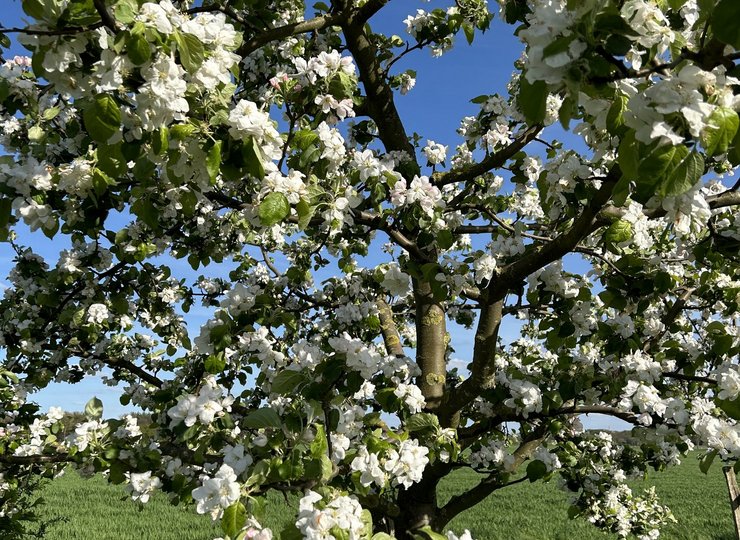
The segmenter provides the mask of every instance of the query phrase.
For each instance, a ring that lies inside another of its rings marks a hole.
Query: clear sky
[[[416,132],[423,137],[450,146],[450,153],[462,139],[455,132],[463,116],[476,114],[478,106],[470,103],[470,99],[482,94],[499,93],[506,96],[506,86],[514,69],[513,64],[524,48],[513,34],[514,27],[506,25],[497,16],[486,34],[477,33],[472,47],[468,46],[463,36],[458,36],[455,47],[440,57],[434,59],[428,50],[415,51],[396,64],[394,73],[413,68],[417,73],[416,87],[405,96],[397,95],[396,103],[409,133]],[[106,416],[116,416],[128,411],[118,401],[120,391],[104,385],[100,379],[94,378],[75,385],[54,384],[33,397],[44,409],[54,404],[69,410],[81,410],[88,399],[95,395],[104,401]],[[375,30],[408,38],[403,20],[418,9],[430,10],[436,7],[446,7],[453,2],[410,0],[394,0],[370,22]],[[25,232],[20,238],[21,244],[32,244],[35,251],[54,263],[60,251],[68,246],[66,240],[59,234],[53,242],[40,235]],[[473,333],[453,325],[450,330],[458,364],[466,365],[473,343]],[[4,0],[0,21],[3,27],[24,26],[20,0]],[[208,310],[194,306],[187,318],[188,327],[197,334],[197,329],[209,316]],[[4,279],[11,267],[13,252],[7,244],[0,244],[0,280]],[[194,273],[185,261],[170,260],[174,275],[187,278],[190,283],[204,270]],[[502,329],[503,338],[508,342],[516,338],[518,325],[513,321]],[[620,423],[606,422],[602,419],[586,423],[603,427],[624,426]],[[21,47],[13,45],[9,55],[28,53]],[[562,130],[554,126],[549,129],[552,135],[563,136]],[[224,275],[228,270],[220,268],[217,274]],[[575,143],[577,138],[567,137],[569,143]],[[494,10],[496,2],[488,0]]]

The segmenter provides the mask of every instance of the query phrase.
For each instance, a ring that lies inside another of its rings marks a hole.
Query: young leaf
[[[282,426],[281,418],[275,410],[271,408],[262,408],[248,414],[244,419],[244,425],[249,428],[254,429],[266,428],[270,427],[277,428]]]
[[[202,42],[193,34],[180,32],[175,32],[174,36],[177,43],[180,61],[181,65],[190,73],[196,72],[202,64],[204,59],[204,47]]]
[[[543,461],[539,460],[532,460],[528,465],[526,470],[527,476],[530,482],[534,482],[545,476],[547,473],[547,467]]]
[[[706,475],[712,464],[717,454],[717,450],[712,450],[712,451],[702,456],[699,461],[699,465],[700,471]]]
[[[692,151],[687,153],[667,174],[661,181],[658,190],[658,194],[663,197],[676,196],[680,195],[691,189],[700,179],[704,172],[704,160],[701,154]],[[680,158],[681,153],[677,152],[676,156]]]
[[[284,194],[277,192],[273,192],[265,197],[259,206],[258,213],[261,221],[264,226],[269,227],[280,222],[290,214],[290,205]]]
[[[725,153],[736,134],[740,125],[740,120],[737,113],[732,109],[724,107],[717,107],[710,116],[707,124],[701,135],[701,142],[709,156]]]
[[[419,431],[429,428],[439,428],[440,424],[436,415],[429,413],[417,413],[408,418],[405,424],[406,429],[410,432]]]
[[[239,501],[237,501],[224,510],[223,516],[221,522],[221,526],[224,533],[233,539],[246,524],[247,518],[247,514],[245,506]]]
[[[139,9],[138,4],[136,0],[117,0],[113,9],[113,13],[116,20],[121,23],[128,25],[134,21]]]
[[[534,83],[529,83],[526,78],[526,74],[522,73],[520,80],[520,87],[517,100],[518,107],[525,117],[531,123],[540,123],[545,119],[546,113],[546,103],[548,94],[547,85],[544,81],[537,81]]]
[[[284,394],[288,394],[292,392],[300,385],[306,382],[306,378],[304,374],[298,371],[288,370],[283,370],[275,376],[272,382],[271,391],[275,393]]]
[[[90,419],[99,419],[102,417],[103,409],[103,404],[101,400],[96,397],[91,398],[85,406],[84,412],[86,417]]]
[[[722,42],[732,46],[736,48],[740,48],[740,24],[737,23],[740,21],[740,2],[737,0],[720,0],[714,9],[711,19],[712,29],[716,38]]]
[[[112,136],[120,130],[121,120],[121,113],[118,105],[112,96],[105,94],[99,94],[94,97],[93,101],[86,106],[83,111],[83,118],[86,130],[93,140],[97,142],[104,143],[108,141]]]
[[[126,51],[129,58],[134,65],[142,65],[148,61],[151,55],[150,45],[144,36],[140,34],[131,34],[126,43]]]
[[[212,185],[216,183],[217,178],[220,171],[221,159],[221,153],[222,141],[218,140],[209,150],[206,159],[206,168]]]

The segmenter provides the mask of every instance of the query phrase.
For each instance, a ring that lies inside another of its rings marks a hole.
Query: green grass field
[[[220,535],[220,529],[206,517],[196,515],[193,508],[172,507],[162,493],[141,508],[129,499],[121,487],[108,485],[101,477],[85,480],[74,474],[68,474],[48,484],[42,492],[46,502],[41,511],[44,519],[63,518],[50,527],[47,537],[54,540],[208,540]],[[551,484],[534,484],[522,483],[498,492],[476,507],[457,517],[449,527],[457,532],[469,528],[477,540],[502,539],[510,540],[541,539],[580,540],[616,538],[599,531],[582,519],[570,520],[567,516],[567,495]],[[656,473],[640,486],[655,485],[661,499],[671,507],[679,522],[664,531],[662,538],[680,540],[733,540],[734,534],[726,487],[720,467],[716,463],[707,477],[700,472],[695,457],[689,457],[682,465],[662,473]],[[279,531],[285,522],[292,518],[294,506],[276,495],[271,500],[266,524]],[[442,501],[476,483],[476,473],[461,471],[445,481],[441,487]]]

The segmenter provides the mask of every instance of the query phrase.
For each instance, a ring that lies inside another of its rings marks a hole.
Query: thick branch
[[[428,258],[413,241],[408,238],[400,231],[393,227],[379,216],[368,212],[363,211],[355,214],[355,221],[372,229],[380,230],[384,232],[398,245],[408,252],[414,259],[426,262]]]
[[[378,57],[378,50],[372,41],[369,29],[365,24],[367,19],[363,18],[366,14],[362,9],[349,16],[348,20],[343,26],[347,47],[354,57],[366,95],[367,114],[376,124],[379,136],[387,151],[401,151],[408,155],[409,160],[398,167],[407,178],[420,173],[420,169],[416,161],[414,148],[409,139],[395,104],[393,92],[386,79]],[[369,2],[373,7],[377,6],[382,7],[383,1]]]
[[[118,31],[118,27],[116,22],[114,18],[112,17],[105,4],[105,0],[93,0],[93,4],[96,10],[100,16],[103,24],[115,33],[119,32]]]
[[[110,367],[114,369],[121,369],[135,375],[144,381],[158,388],[163,386],[164,382],[155,376],[149,373],[142,368],[129,361],[120,359],[103,359],[103,362]]]
[[[95,30],[105,25],[101,22],[98,22],[86,27],[70,27],[59,29],[49,30],[29,28],[0,28],[0,33],[6,34],[9,33],[17,33],[31,35],[53,36],[72,35]]]
[[[488,155],[480,162],[459,170],[453,170],[442,173],[435,173],[432,178],[436,185],[441,186],[458,182],[468,182],[485,173],[491,170],[502,166],[515,154],[521,150],[531,141],[536,138],[539,133],[544,127],[540,125],[534,125],[525,130],[519,137],[510,144],[497,152]]]
[[[367,21],[385,6],[391,0],[369,0],[358,9],[353,19],[358,23]]]
[[[56,454],[52,455],[32,455],[24,456],[4,455],[0,455],[0,464],[19,465],[28,465],[52,463],[60,463],[73,461],[73,458],[66,454]]]
[[[596,216],[609,199],[614,188],[621,175],[621,170],[615,164],[599,189],[568,230],[555,238],[549,243],[536,246],[516,261],[508,265],[492,279],[487,290],[491,300],[503,299],[512,288],[532,273],[541,268],[561,258],[572,251],[584,237],[592,231]]]
[[[388,353],[398,357],[404,357],[405,355],[401,341],[401,337],[394,320],[391,308],[385,300],[379,299],[377,304],[379,315],[381,332],[386,349]]]
[[[509,486],[524,480],[527,476],[510,482],[501,482],[500,474],[493,473],[481,481],[471,489],[453,498],[440,509],[435,525],[439,529],[443,529],[446,524],[458,514],[480,503],[496,490]],[[512,471],[517,468],[541,445],[545,438],[543,434],[544,427],[534,432],[531,437],[522,442],[518,448],[513,452],[514,460]]]
[[[416,359],[421,370],[421,374],[417,383],[426,401],[426,409],[436,409],[440,404],[444,393],[446,374],[446,318],[444,309],[440,301],[435,300],[430,283],[415,279],[413,283],[416,312],[416,326],[417,340]]]
[[[326,15],[318,16],[312,19],[289,24],[271,29],[245,42],[238,50],[238,54],[243,57],[247,56],[270,42],[284,40],[294,35],[319,30],[331,26],[336,26],[342,23],[345,17],[340,14],[328,14]]]
[[[483,389],[490,388],[495,384],[494,375],[495,368],[494,363],[500,326],[503,316],[503,298],[490,304],[486,303],[481,307],[481,313],[476,331],[472,365],[470,371],[470,376],[459,386],[452,391],[443,405],[439,413],[442,424],[455,427],[459,420],[457,413],[467,404],[476,398]]]

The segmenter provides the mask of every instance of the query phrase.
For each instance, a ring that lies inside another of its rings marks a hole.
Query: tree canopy
[[[158,489],[222,523],[225,538],[236,539],[438,540],[470,538],[470,532],[444,533],[451,518],[517,481],[558,481],[574,500],[570,512],[622,537],[655,538],[671,514],[652,491],[633,492],[626,480],[674,464],[697,445],[707,449],[700,465],[705,471],[715,458],[733,464],[740,456],[739,183],[740,5],[736,0],[527,0],[449,0],[443,8],[410,2],[405,36],[374,32],[389,0],[336,0],[308,5],[298,0],[22,0],[29,26],[0,29],[3,47],[12,35],[31,52],[0,65],[0,238],[16,256],[0,308],[0,531],[21,535],[29,516],[29,485],[70,465],[84,474],[104,473],[143,504]],[[453,47],[474,47],[498,16],[524,44],[505,95],[456,96],[475,105],[476,114],[461,119],[453,148],[409,131],[395,104],[398,96],[413,100],[417,72],[399,69],[420,54],[443,55]],[[89,400],[84,420],[62,437],[62,409],[39,410],[33,394],[53,383],[102,376],[151,421],[132,415],[106,419],[100,399]],[[270,490],[299,493],[297,515],[285,531],[271,531],[259,523]],[[441,505],[435,493],[440,480],[460,467],[485,473],[478,485]],[[592,412],[632,423],[632,436],[624,441],[584,429],[579,419]],[[64,247],[56,260],[35,253],[33,238],[42,233]],[[466,349],[447,328],[453,322],[474,330],[474,343]],[[195,333],[187,328],[190,309],[205,309],[209,320]],[[518,321],[519,335],[509,342],[498,335],[508,319]],[[201,277],[177,274],[183,260]]]

